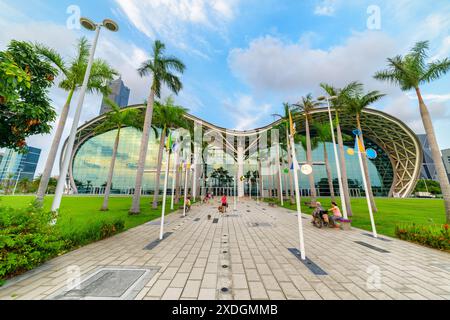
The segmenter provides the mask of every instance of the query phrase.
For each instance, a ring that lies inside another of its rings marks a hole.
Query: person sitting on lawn
[[[332,208],[328,210],[328,212],[332,212],[332,214],[330,217],[330,218],[336,227],[336,222],[338,222],[341,218],[342,220],[342,214],[339,207],[338,206],[336,202],[332,202]]]

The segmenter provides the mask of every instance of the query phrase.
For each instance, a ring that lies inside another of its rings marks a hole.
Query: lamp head
[[[110,31],[115,32],[117,32],[119,29],[119,27],[117,23],[110,19],[105,19],[103,22],[103,26]]]
[[[91,20],[87,18],[83,17],[81,18],[80,19],[80,24],[86,29],[90,31],[95,31],[97,27],[97,25]]]

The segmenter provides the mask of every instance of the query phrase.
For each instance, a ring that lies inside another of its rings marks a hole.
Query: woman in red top
[[[224,212],[226,212],[228,206],[227,201],[227,196],[225,195],[223,195],[221,199],[221,204],[223,208]]]

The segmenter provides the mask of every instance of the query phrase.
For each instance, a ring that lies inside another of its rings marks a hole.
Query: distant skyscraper
[[[9,149],[7,149],[0,163],[0,181],[12,177],[12,179],[17,179],[21,180],[27,178],[33,180],[42,149],[31,147],[27,147],[27,152],[23,154],[17,152]]]
[[[446,169],[447,175],[450,182],[450,149],[444,149],[446,150],[442,150],[442,157],[444,164],[444,165]]]
[[[421,177],[422,179],[426,179],[438,181],[437,173],[436,170],[434,162],[432,156],[431,150],[429,146],[427,138],[425,134],[419,134],[418,137],[421,143],[423,152],[423,156],[424,156],[422,164]]]
[[[109,96],[108,95],[109,99],[113,101],[122,108],[128,106],[130,91],[131,90],[127,87],[125,85],[121,78],[118,78],[110,83],[108,87],[112,90]],[[106,103],[104,99],[103,98],[102,104],[100,110],[100,115],[111,111],[111,107],[107,104]]]

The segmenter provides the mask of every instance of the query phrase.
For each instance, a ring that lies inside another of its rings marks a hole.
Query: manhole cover
[[[115,267],[113,268],[103,268],[97,271],[79,284],[74,284],[71,288],[56,295],[52,300],[133,300],[148,282],[157,272],[160,268],[125,268]]]

